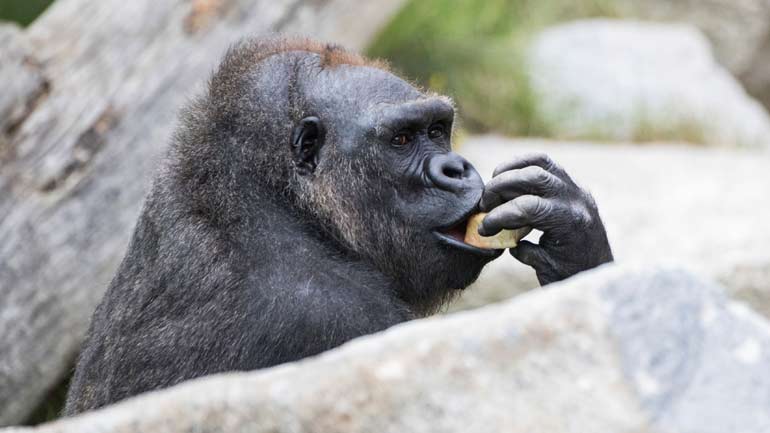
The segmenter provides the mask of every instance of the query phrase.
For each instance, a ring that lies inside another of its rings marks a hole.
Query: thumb
[[[551,256],[539,245],[526,241],[520,241],[516,247],[510,249],[511,255],[524,264],[532,267],[536,271],[538,279],[541,285],[545,285],[557,279],[549,277],[555,269]]]

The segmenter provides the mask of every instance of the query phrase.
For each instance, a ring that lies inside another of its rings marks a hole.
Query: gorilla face
[[[311,138],[306,148],[313,149],[312,174],[307,185],[312,208],[317,209],[350,250],[372,261],[382,270],[397,280],[404,292],[399,295],[411,305],[418,305],[426,314],[453,295],[453,289],[463,289],[475,279],[484,265],[499,255],[502,251],[480,249],[464,243],[465,225],[469,216],[476,211],[484,186],[480,176],[469,162],[451,151],[451,135],[455,109],[448,98],[424,94],[403,80],[383,70],[367,67],[342,65],[332,69],[325,69],[304,82],[315,91],[308,98],[307,116],[295,130],[295,144],[304,135]]]

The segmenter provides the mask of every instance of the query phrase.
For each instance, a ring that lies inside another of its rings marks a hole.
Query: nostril
[[[437,187],[444,190],[455,192],[459,192],[477,184],[480,180],[472,165],[459,155],[451,153],[439,154],[435,155],[426,161],[425,168],[428,179]]]
[[[454,165],[445,165],[442,170],[442,174],[447,177],[455,179],[462,179],[464,176],[464,167],[458,167]]]
[[[467,161],[463,159],[463,167],[462,176],[463,178],[467,178],[471,176],[471,174],[474,170],[473,166]]]

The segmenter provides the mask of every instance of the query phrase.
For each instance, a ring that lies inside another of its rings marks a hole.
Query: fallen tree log
[[[199,88],[229,44],[244,36],[267,32],[299,33],[337,42],[358,50],[400,6],[401,0],[358,2],[354,0],[99,0],[58,0],[24,32],[5,26],[0,32],[0,77],[9,91],[0,95],[0,335],[0,426],[22,421],[51,387],[66,375],[84,335],[92,311],[106,287],[123,254],[153,170],[168,141],[179,107]]]

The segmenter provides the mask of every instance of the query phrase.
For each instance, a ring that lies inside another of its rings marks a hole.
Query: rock
[[[0,162],[0,386],[0,425],[22,421],[53,386],[69,373],[94,308],[124,254],[153,171],[168,142],[178,109],[200,89],[228,46],[244,36],[275,31],[305,34],[360,49],[403,1],[360,2],[353,0],[132,0],[57,0],[22,34],[51,86],[14,129],[11,157]],[[3,47],[0,51],[3,75],[7,65]],[[0,100],[7,100],[5,81]]]
[[[643,146],[551,142],[538,140],[514,140],[492,136],[470,137],[458,150],[474,164],[485,179],[489,179],[496,165],[519,153],[544,150],[567,170],[575,180],[594,195],[605,223],[616,260],[620,262],[641,262],[676,263],[708,277],[718,279],[736,297],[750,302],[755,309],[770,317],[770,228],[770,174],[767,170],[770,159],[770,152],[701,148],[659,144]],[[478,281],[465,292],[453,309],[470,308],[509,297],[538,285],[533,270],[515,261],[507,252],[486,267]]]
[[[528,52],[528,75],[537,100],[539,115],[557,137],[631,141],[681,140],[717,146],[770,147],[770,117],[761,105],[748,96],[738,81],[712,58],[708,42],[696,29],[685,25],[661,24],[613,20],[582,20],[549,28],[536,36]]]
[[[762,44],[770,32],[770,22],[766,18],[770,12],[770,0],[710,0],[706,2],[699,0],[647,0],[642,2],[634,0],[613,0],[623,17],[633,17],[648,20],[688,23],[696,27],[704,33],[712,43],[716,59],[730,70],[739,73],[749,68]]]
[[[378,335],[363,337],[319,357],[258,372],[225,374],[191,381],[169,389],[140,396],[107,408],[34,428],[6,429],[3,433],[83,433],[147,431],[180,432],[397,432],[616,432],[620,431],[702,433],[736,431],[758,433],[770,430],[770,374],[770,325],[742,305],[727,301],[718,288],[679,270],[608,266],[553,286],[552,290],[528,294],[506,303],[470,312],[406,323]]]
[[[770,14],[770,0],[711,0],[706,2],[699,0],[614,0],[622,16],[653,20],[662,20],[688,23],[700,29],[711,41],[716,59],[740,79],[750,94],[759,99],[766,107],[770,107],[770,22],[767,18]]]
[[[47,83],[41,72],[40,66],[31,54],[29,45],[18,26],[11,24],[0,24],[0,68],[0,83],[3,83],[3,89],[0,93],[0,165],[4,159],[8,159],[11,152],[10,145],[11,135],[32,109],[35,101],[47,90]]]

